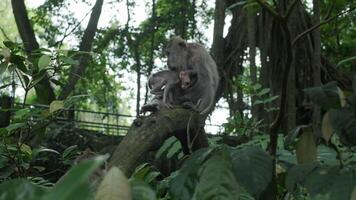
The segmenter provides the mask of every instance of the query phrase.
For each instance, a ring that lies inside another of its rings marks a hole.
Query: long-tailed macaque
[[[148,81],[148,86],[150,90],[150,93],[154,95],[154,97],[150,103],[145,105],[141,108],[141,112],[152,111],[156,110],[158,108],[152,108],[152,106],[155,106],[162,107],[160,106],[171,107],[174,105],[180,105],[185,101],[183,97],[183,92],[190,87],[195,84],[196,80],[196,74],[194,73],[182,71],[178,73],[178,72],[170,70],[163,70],[151,75]]]
[[[167,59],[167,63],[170,70],[179,72],[183,71],[189,74],[189,73],[196,74],[197,78],[196,83],[192,86],[183,91],[183,98],[186,99],[194,105],[196,105],[196,110],[203,114],[207,114],[213,106],[216,91],[217,91],[219,81],[219,77],[216,64],[209,54],[203,46],[197,43],[188,43],[181,38],[176,36],[171,39],[166,49]]]

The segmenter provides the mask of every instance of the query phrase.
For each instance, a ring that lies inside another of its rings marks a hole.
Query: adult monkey
[[[215,95],[218,87],[219,79],[216,63],[202,45],[197,43],[188,43],[180,37],[176,36],[172,37],[166,49],[167,59],[167,63],[170,70],[181,72],[192,73],[197,75],[197,80],[195,84],[191,87],[184,91],[183,97],[186,99],[189,99],[188,103],[192,103],[194,105],[187,105],[193,108],[199,112],[203,115],[208,113],[211,109],[214,103]]]

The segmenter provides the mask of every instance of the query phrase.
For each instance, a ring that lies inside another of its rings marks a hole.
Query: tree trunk
[[[253,85],[257,84],[257,70],[255,61],[256,53],[256,25],[255,21],[256,17],[255,18],[256,14],[254,11],[249,11],[249,13],[247,19],[248,38],[249,54],[250,73],[250,77]],[[251,111],[252,117],[257,118],[258,118],[258,107],[252,105],[257,101],[256,96],[252,96],[251,99]]]
[[[196,150],[208,146],[206,134],[196,126],[199,125],[199,115],[186,109],[176,108],[178,109],[162,109],[155,113],[154,113],[147,117],[141,117],[136,119],[125,137],[116,149],[109,162],[109,166],[117,166],[129,177],[145,156],[150,151],[158,149],[163,144],[165,140],[171,136],[176,136],[181,141],[183,150],[185,153],[190,152],[189,147],[189,143],[187,139],[187,124],[191,124],[189,133],[192,134],[189,141],[194,142],[191,150]]]
[[[141,95],[140,91],[141,87],[141,68],[140,57],[138,43],[140,42],[136,41],[135,42],[136,44],[134,48],[135,65],[136,75],[137,75],[136,84],[137,89],[136,96],[136,117],[138,117],[140,113],[140,105]]]
[[[103,2],[103,0],[97,0],[94,6],[86,29],[83,35],[81,42],[79,46],[79,51],[88,52],[92,51],[92,46],[97,28],[98,23],[101,13]],[[63,100],[63,99],[67,98],[74,89],[76,84],[80,78],[84,75],[85,70],[89,63],[92,56],[87,54],[83,54],[78,56],[79,64],[75,66],[73,65],[70,71],[69,78],[67,83],[63,88],[59,96],[59,99]]]
[[[29,19],[24,1],[25,0],[11,0],[13,12],[18,30],[26,51],[29,57],[30,61],[34,61],[35,56],[31,53],[34,51],[39,49],[39,45],[36,39],[35,34]],[[52,101],[56,99],[55,96],[54,91],[50,83],[47,74],[39,83],[35,85],[35,90],[40,103],[49,105]]]
[[[313,32],[312,37],[313,35],[313,41],[314,47],[312,63],[313,63],[313,78],[314,86],[320,86],[321,84],[321,43],[320,32],[320,28],[316,28]],[[313,24],[319,24],[320,22],[320,1],[318,0],[313,0]],[[321,121],[320,112],[320,107],[316,105],[314,105],[313,112],[313,126],[314,130],[318,130],[320,126],[319,126]]]

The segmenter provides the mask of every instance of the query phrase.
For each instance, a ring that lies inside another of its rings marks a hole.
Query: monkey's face
[[[196,74],[190,74],[189,72],[185,71],[181,71],[179,74],[179,78],[181,82],[181,87],[183,90],[187,89],[192,86],[193,86],[197,79],[197,78]]]
[[[173,37],[170,42],[166,49],[167,61],[168,66],[170,70],[178,71],[181,70],[187,69],[188,63],[188,47],[186,41],[185,41],[179,37]]]

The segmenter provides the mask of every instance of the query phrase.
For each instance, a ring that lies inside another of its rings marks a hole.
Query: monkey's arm
[[[160,83],[154,85],[151,90],[151,92],[150,90],[151,94],[159,95],[162,91],[162,87],[167,84],[167,80],[163,79]]]
[[[163,97],[163,102],[165,105],[166,106],[170,108],[172,107],[172,103],[174,99],[172,98],[174,98],[172,94],[173,94],[173,90],[176,89],[173,87],[176,87],[176,84],[167,84],[164,90]]]

